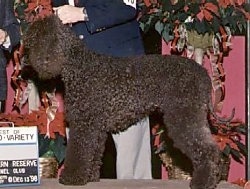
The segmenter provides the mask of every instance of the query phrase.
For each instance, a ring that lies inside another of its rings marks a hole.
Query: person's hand
[[[2,29],[0,29],[0,45],[1,45],[5,42],[8,35],[7,36],[7,32]]]
[[[55,13],[59,18],[62,22],[64,24],[70,24],[81,21],[86,21],[87,15],[83,13],[85,12],[83,7],[76,7],[69,5],[64,5],[59,7],[53,8],[53,9]]]

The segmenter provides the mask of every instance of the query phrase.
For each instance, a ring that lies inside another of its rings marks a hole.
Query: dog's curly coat
[[[94,181],[99,181],[99,170],[107,136],[107,132],[117,132],[125,130],[131,125],[146,116],[152,111],[158,109],[164,113],[164,120],[167,126],[168,134],[174,141],[174,145],[189,157],[192,161],[194,169],[190,185],[191,189],[212,189],[216,188],[219,172],[219,150],[210,133],[207,117],[209,110],[208,106],[211,96],[211,82],[206,70],[192,60],[176,56],[147,55],[143,56],[123,58],[116,58],[97,54],[87,49],[68,27],[61,24],[60,20],[55,16],[51,15],[32,24],[25,36],[24,43],[27,56],[27,62],[32,65],[42,79],[51,79],[60,75],[65,85],[65,94],[64,98],[66,118],[70,126],[70,139],[68,143],[65,162],[65,168],[60,178],[60,182],[67,185],[82,185]]]

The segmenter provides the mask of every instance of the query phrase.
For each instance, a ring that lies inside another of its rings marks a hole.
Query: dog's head
[[[30,25],[27,31],[24,36],[25,59],[24,60],[27,65],[31,65],[38,73],[40,79],[50,79],[59,76],[61,73],[64,65],[68,62],[68,58],[67,53],[68,55],[71,47],[72,49],[72,43],[68,43],[73,35],[69,28],[63,25],[57,16],[51,15],[41,19],[37,20]]]

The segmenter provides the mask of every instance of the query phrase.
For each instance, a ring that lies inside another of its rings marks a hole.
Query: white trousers
[[[114,141],[117,153],[116,168],[117,175],[117,179],[152,179],[151,160],[151,154],[150,135],[149,118],[147,117],[142,120],[136,124],[132,126],[125,131],[117,134],[112,134]]]

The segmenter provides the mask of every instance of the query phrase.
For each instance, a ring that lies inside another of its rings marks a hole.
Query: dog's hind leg
[[[191,182],[190,185],[192,189],[212,189],[216,188],[216,186],[220,177],[219,176],[219,171],[220,153],[216,145],[213,140],[215,140],[210,136],[210,132],[208,128],[203,127],[193,133],[198,135],[198,137],[190,141],[193,142],[193,146],[190,148],[190,152],[193,164],[194,169]]]
[[[190,185],[191,189],[215,189],[219,178],[219,160],[220,154],[217,146],[211,134],[208,124],[207,119],[206,112],[201,109],[199,112],[199,110],[195,111],[194,107],[190,108],[190,109],[186,107],[185,110],[180,108],[175,112],[171,112],[172,117],[168,115],[164,117],[165,123],[167,123],[167,128],[169,136],[173,139],[175,147],[179,148],[182,152],[188,156],[192,162],[193,166],[193,170],[192,179]]]
[[[89,179],[89,182],[94,182],[99,181],[100,177],[100,170],[102,163],[102,159],[105,148],[105,143],[107,139],[107,135],[106,131],[100,131],[99,134],[97,141],[98,147],[97,145],[95,149],[94,158],[92,164],[92,173]]]

